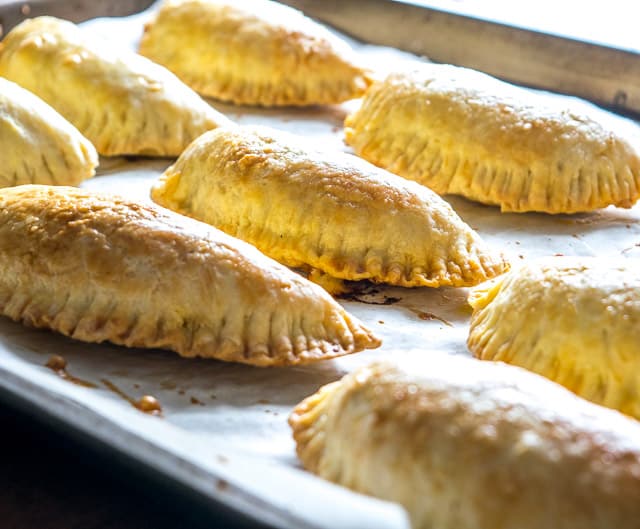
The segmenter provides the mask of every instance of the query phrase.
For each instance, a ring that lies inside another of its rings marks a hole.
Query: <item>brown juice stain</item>
[[[190,399],[191,404],[196,405],[205,406],[205,403],[193,396],[191,396]]]
[[[161,405],[158,400],[154,397],[150,395],[144,395],[139,399],[135,405],[136,408],[145,413],[153,415],[162,415],[162,409]]]
[[[216,486],[217,490],[221,491],[221,492],[226,490],[229,488],[229,484],[226,480],[222,479],[218,479]]]
[[[622,250],[621,253],[624,254],[625,254],[632,251],[636,248],[640,247],[640,243],[636,243],[631,246]]]
[[[435,321],[433,320],[439,321],[448,326],[453,328],[453,324],[446,320],[432,313],[415,309],[409,309],[418,316],[418,318],[424,321]]]
[[[68,373],[67,369],[67,361],[61,355],[52,355],[45,365],[48,368],[61,378],[81,387],[94,388],[98,387],[96,384],[76,377]]]
[[[107,379],[101,379],[102,384],[108,389],[128,402],[138,410],[151,415],[158,416],[162,416],[162,408],[160,402],[154,397],[150,395],[143,395],[140,399],[136,400],[125,393],[117,386]]]

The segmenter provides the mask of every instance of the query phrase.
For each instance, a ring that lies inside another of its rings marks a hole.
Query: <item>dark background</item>
[[[0,409],[0,528],[8,529],[205,529],[236,527],[263,527],[237,515],[224,510],[203,498],[199,498],[179,488],[159,475],[155,475],[110,451],[106,447],[80,439],[59,424],[26,412],[6,395],[2,395]]]
[[[183,514],[177,508],[169,490],[144,478],[121,463],[106,459],[98,447],[88,448],[58,431],[51,425],[45,425],[33,416],[28,416],[13,407],[2,405],[0,411],[0,524],[3,529],[160,529],[191,527],[205,527],[189,514]],[[216,526],[209,522],[208,527]]]

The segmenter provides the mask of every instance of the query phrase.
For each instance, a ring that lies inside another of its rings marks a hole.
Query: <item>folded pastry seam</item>
[[[319,151],[296,136],[264,127],[239,126],[231,128],[223,127],[205,134],[193,142],[152,188],[151,198],[160,205],[211,224],[254,245],[271,257],[289,266],[316,269],[332,277],[344,280],[366,280],[409,287],[426,286],[467,286],[477,284],[506,270],[508,266],[501,256],[494,254],[471,228],[463,222],[446,202],[425,187],[398,177],[345,153]]]
[[[232,122],[212,107],[168,70],[144,57],[93,38],[72,23],[51,17],[43,16],[26,20],[14,28],[4,37],[0,51],[0,74],[34,93],[48,103],[73,124],[93,143],[99,153],[106,156],[123,155],[178,156],[190,142],[206,131]]]
[[[204,224],[160,208],[109,195],[67,187],[23,186],[0,189],[0,264],[4,272],[0,280],[0,313],[34,327],[47,328],[86,342],[108,341],[130,347],[161,348],[173,350],[186,357],[204,357],[263,366],[294,365],[326,359],[380,346],[380,341],[369,329],[343,309],[324,290],[261,254],[257,249]]]
[[[640,129],[633,123],[572,99],[540,94],[510,85],[479,72],[447,65],[430,65],[414,71],[390,74],[385,80],[374,83],[364,95],[362,106],[345,119],[346,142],[361,156],[377,165],[428,186],[439,194],[457,194],[482,203],[499,206],[505,212],[537,211],[554,214],[583,212],[610,206],[631,207],[640,196]]]
[[[473,311],[467,343],[474,355],[483,360],[501,361],[523,367],[557,382],[579,395],[598,404],[616,409],[640,419],[640,395],[639,388],[640,358],[637,354],[637,346],[640,341],[640,278],[634,260],[613,263],[608,259],[555,257],[525,263],[500,277],[472,289],[469,298]]]
[[[360,96],[371,82],[370,73],[359,64],[357,56],[345,42],[295,9],[267,0],[167,0],[161,6],[154,20],[147,24],[140,45],[140,53],[167,67],[190,86],[203,95],[238,104],[269,106],[303,106],[338,103]]]
[[[2,165],[0,167],[0,187],[34,183],[38,184],[77,185],[84,180],[92,177],[99,162],[97,152],[91,143],[70,123],[46,103],[27,90],[8,80],[0,77],[0,141],[3,151]]]
[[[326,479],[362,493],[405,506],[415,529],[475,527],[479,529],[510,529],[635,528],[640,514],[637,499],[640,489],[640,424],[614,411],[589,403],[542,377],[509,365],[433,353],[422,360],[377,362],[357,370],[324,387],[297,405],[289,418],[299,458],[304,468]]]

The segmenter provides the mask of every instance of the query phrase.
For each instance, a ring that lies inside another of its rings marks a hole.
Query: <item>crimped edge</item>
[[[293,438],[296,444],[296,452],[304,467],[311,472],[318,473],[325,446],[325,428],[327,420],[327,412],[332,400],[332,396],[338,389],[343,382],[337,381],[323,386],[316,392],[299,403],[293,410],[288,419],[288,423],[292,431]]]
[[[417,181],[441,195],[450,193],[460,195],[477,202],[500,207],[502,212],[538,212],[550,214],[569,214],[592,211],[610,206],[629,208],[640,198],[640,173],[627,164],[614,166],[615,187],[609,185],[612,175],[605,167],[594,173],[590,167],[577,167],[568,182],[570,189],[561,196],[550,196],[548,192],[532,195],[531,186],[535,181],[548,179],[550,173],[562,177],[565,170],[547,165],[531,167],[513,167],[506,164],[491,163],[486,160],[470,156],[459,148],[447,149],[438,144],[437,138],[429,138],[414,136],[406,143],[402,134],[386,140],[378,130],[372,134],[362,126],[367,122],[367,115],[380,111],[379,105],[372,108],[363,106],[345,118],[345,140],[359,156],[378,166],[411,180]],[[573,201],[571,190],[586,188],[588,180],[596,176],[596,182],[588,186],[595,191],[590,193],[588,200]],[[517,189],[512,188],[515,181],[521,184]]]

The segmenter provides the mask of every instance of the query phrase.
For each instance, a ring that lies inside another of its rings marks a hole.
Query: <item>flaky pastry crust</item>
[[[168,208],[209,223],[230,234],[254,244],[264,253],[289,266],[315,269],[338,279],[372,281],[409,287],[476,284],[505,270],[506,264],[499,255],[492,254],[475,232],[460,219],[446,202],[426,188],[393,175],[351,155],[337,152],[319,152],[301,139],[289,134],[262,127],[219,128],[202,136],[191,145],[152,189],[152,200]]]
[[[0,187],[12,186],[31,183],[61,185],[77,185],[82,181],[93,176],[98,162],[98,155],[92,144],[72,125],[46,103],[31,93],[12,82],[0,77],[0,143],[2,151],[2,162],[0,166]]]
[[[270,106],[294,105],[298,106],[337,103],[360,96],[370,83],[369,75],[358,63],[353,52],[346,43],[296,10],[267,0],[166,0],[162,5],[155,20],[146,26],[140,46],[140,53],[165,66],[201,94],[239,104]]]
[[[471,292],[469,300],[474,310],[468,340],[469,349],[479,358],[486,360],[498,360],[523,367],[554,380],[581,396],[599,404],[616,409],[640,419],[640,357],[638,349],[640,342],[640,273],[634,260],[615,263],[605,259],[556,257],[526,264],[502,276],[477,287]]]
[[[580,399],[556,384],[524,370],[499,363],[480,362],[466,358],[437,355],[421,362],[415,360],[401,364],[377,363],[361,369],[322,389],[296,406],[289,420],[303,467],[322,477],[368,495],[400,503],[408,510],[414,529],[577,529],[638,529],[640,516],[640,424],[620,414]]]
[[[381,342],[359,322],[348,314],[322,289],[261,254],[258,250],[209,226],[162,209],[111,196],[68,187],[24,186],[0,189],[0,313],[31,326],[51,329],[73,338],[89,342],[108,341],[130,347],[170,348],[185,357],[204,357],[263,366],[300,364],[326,359],[378,346]]]
[[[535,94],[472,70],[444,65],[426,65],[417,71],[392,74],[368,90],[361,107],[347,118],[345,124],[346,140],[360,156],[395,173],[427,185],[439,194],[458,194],[483,203],[500,206],[503,211],[522,212],[571,213],[588,211],[612,205],[629,208],[640,196],[640,129],[630,122],[569,99]]]
[[[24,21],[7,34],[0,47],[0,74],[38,95],[78,128],[95,146],[101,155],[133,154],[159,156],[178,156],[193,139],[206,131],[230,122],[166,69],[141,56],[99,41],[93,41],[74,24],[51,17],[40,17]]]

